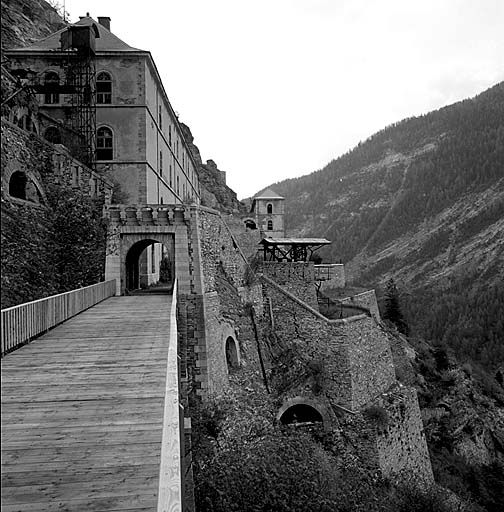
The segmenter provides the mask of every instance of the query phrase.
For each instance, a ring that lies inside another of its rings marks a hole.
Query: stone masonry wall
[[[323,388],[336,404],[352,409],[356,409],[371,401],[379,394],[387,390],[395,380],[392,356],[385,336],[381,334],[374,320],[363,315],[343,320],[327,320],[310,307],[301,303],[280,288],[265,282],[263,288],[266,304],[271,303],[274,326],[263,325],[264,330],[271,329],[274,333],[267,348],[270,355],[272,368],[278,360],[288,360],[283,369],[275,371],[281,375],[275,377],[278,388],[304,388],[303,374],[308,379],[310,374],[304,366],[313,366],[313,361],[322,362]]]
[[[215,278],[218,271],[218,267],[222,267],[226,274],[237,288],[244,284],[245,262],[236,243],[221,218],[219,213],[205,208],[199,208],[199,228],[203,282],[203,289],[204,293],[216,291]]]
[[[375,292],[374,290],[370,290],[351,297],[344,298],[340,300],[343,304],[355,305],[363,307],[369,309],[373,317],[379,322],[381,319],[377,301]]]
[[[313,262],[261,262],[260,270],[275,282],[313,308],[318,310],[318,305],[315,284],[315,271]]]
[[[379,430],[377,440],[377,446],[380,462],[380,467],[385,477],[407,478],[416,483],[433,483],[433,474],[426,441],[423,432],[423,426],[416,392],[415,388],[405,387],[400,385],[382,396],[377,403],[387,411],[388,417],[388,427]]]
[[[47,188],[53,185],[69,187],[77,189],[82,193],[90,197],[98,197],[103,199],[105,204],[109,204],[112,194],[112,184],[102,176],[88,168],[73,158],[64,146],[51,144],[36,134],[27,132],[7,121],[2,119],[1,123],[2,135],[2,193],[8,195],[10,176],[17,171],[24,172],[39,190],[43,200]],[[35,195],[34,200],[38,200]]]
[[[388,338],[372,318],[365,317],[357,322],[353,322],[345,325],[345,335],[348,340],[348,346],[349,372],[351,376],[353,408],[357,409],[374,400],[377,395],[387,390],[395,381],[395,372],[392,354]]]

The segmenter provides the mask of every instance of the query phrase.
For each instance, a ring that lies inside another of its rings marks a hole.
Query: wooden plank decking
[[[70,320],[31,343],[6,356],[2,362],[2,511],[152,511],[157,509],[170,317],[171,296],[153,295],[111,298]]]

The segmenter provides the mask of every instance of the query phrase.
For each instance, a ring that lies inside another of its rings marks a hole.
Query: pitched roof
[[[79,26],[86,26],[95,24],[99,32],[99,36],[96,40],[96,52],[115,51],[134,52],[143,51],[128,45],[91,17],[86,16],[80,19],[81,20],[73,25]],[[58,50],[61,48],[60,39],[61,33],[68,29],[64,28],[42,39],[27,47],[21,48],[14,48],[13,51],[17,51],[21,50],[28,51],[39,51]]]
[[[284,199],[284,197],[280,196],[270,188],[268,188],[253,198],[256,199]]]

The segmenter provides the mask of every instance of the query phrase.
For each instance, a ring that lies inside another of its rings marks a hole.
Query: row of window
[[[99,72],[96,78],[96,104],[112,104],[112,80],[110,74],[106,72]],[[44,104],[60,104],[60,96],[59,91],[60,79],[58,73],[50,71],[45,74],[44,80],[44,84],[46,88],[46,91],[44,95]]]

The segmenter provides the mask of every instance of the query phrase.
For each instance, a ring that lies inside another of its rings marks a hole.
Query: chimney
[[[109,17],[98,17],[98,23],[110,31],[110,24],[111,18]]]

